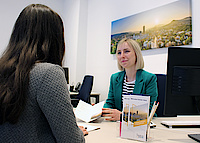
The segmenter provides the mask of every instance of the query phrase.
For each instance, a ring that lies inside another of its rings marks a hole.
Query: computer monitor
[[[168,50],[167,76],[166,91],[165,100],[164,111],[164,115],[167,116],[188,115],[199,115],[200,113],[200,59],[200,48],[196,48],[176,47],[169,47]]]
[[[65,77],[67,82],[68,85],[69,83],[69,68],[67,67],[63,67],[65,73]]]

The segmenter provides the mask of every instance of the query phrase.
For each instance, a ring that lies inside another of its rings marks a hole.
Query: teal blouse
[[[155,74],[153,74],[141,69],[139,69],[138,71],[137,69],[135,85],[133,92],[133,94],[141,94],[150,95],[150,105],[149,109],[151,110],[151,109],[153,105],[154,101],[157,101],[158,92],[157,87],[157,78]],[[104,108],[108,108],[117,109],[121,111],[122,111],[122,92],[123,82],[125,74],[125,71],[122,71],[111,75],[108,97],[105,104],[104,103]]]

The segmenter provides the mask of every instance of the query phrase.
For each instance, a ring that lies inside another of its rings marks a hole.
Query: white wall
[[[111,27],[111,21],[119,19],[128,16],[145,11],[151,9],[176,1],[177,0],[100,0],[102,1],[96,0],[88,0],[88,28],[87,26],[88,31],[87,42],[87,57],[86,72],[89,72],[95,75],[95,82],[93,90],[101,93],[101,101],[107,98],[108,89],[109,87],[109,79],[112,73],[114,73],[118,71],[116,63],[117,63],[116,58],[112,55],[109,54],[110,43]],[[155,73],[166,73],[167,55],[167,48],[162,49],[156,49],[152,52],[151,50],[142,52],[144,57],[145,65],[144,69],[150,72]],[[193,18],[193,46],[197,46],[200,47],[200,36],[199,38],[200,32],[200,9],[199,11],[200,1],[198,0],[192,0],[193,12],[192,10]]]
[[[77,51],[78,41],[79,27],[78,29],[79,23],[79,14],[80,4],[80,0],[66,0],[64,4],[64,9],[65,17],[64,15],[65,35],[66,49],[65,53],[65,57],[64,66],[70,67],[69,68],[69,77],[70,84],[73,80],[74,82],[76,81],[77,65]]]
[[[34,3],[38,3],[47,5],[59,14],[63,20],[64,23],[65,33],[66,51],[63,66],[66,66],[70,68],[70,81],[75,81],[73,82],[82,81],[84,76],[86,72],[86,46],[87,40],[86,42],[87,36],[87,9],[88,3],[87,5],[87,0],[16,0],[8,0],[10,1],[5,1],[1,2],[0,7],[0,21],[1,19],[0,26],[0,55],[2,54],[5,49],[7,45],[15,22],[19,14],[22,10],[24,8],[28,5]]]
[[[50,7],[62,16],[63,16],[63,11],[64,7],[63,4],[64,0],[49,1],[45,0],[11,0],[7,1],[1,1],[0,8],[0,55],[4,51],[6,46],[7,46],[14,24],[19,14],[22,10],[25,7],[30,4],[35,3],[39,3],[48,5]]]
[[[7,44],[15,21],[22,9],[29,4],[34,3],[41,3],[47,5],[60,14],[63,19],[65,28],[66,53],[64,62],[64,66],[68,66],[70,69],[70,83],[75,82],[82,81],[84,74],[90,74],[94,75],[94,82],[93,91],[99,92],[101,95],[100,100],[106,99],[108,91],[111,74],[118,71],[116,57],[110,54],[111,21],[115,20],[138,13],[164,5],[175,1],[177,0],[105,0],[16,0],[10,0],[8,1],[1,2],[0,9],[0,40],[0,54],[4,51]],[[153,73],[166,73],[167,49],[165,48],[152,51],[143,51],[143,54],[145,62],[145,69]],[[200,47],[200,12],[199,8],[200,4],[200,0],[192,0],[193,11],[193,46]]]
[[[1,2],[0,7],[0,40],[0,55],[2,54],[5,49],[7,45],[15,22],[19,14],[22,10],[24,8],[28,5],[34,3],[34,4],[38,3],[47,5],[59,14],[63,20],[65,29],[66,52],[63,64],[65,66],[70,67],[70,80],[73,81],[80,81],[82,80],[82,76],[84,76],[86,69],[86,60],[85,55],[86,49],[85,51],[86,44],[86,36],[87,32],[85,28],[87,23],[87,19],[83,17],[87,17],[87,0],[47,0],[8,0],[10,1],[5,1]],[[82,33],[81,36],[85,38],[80,38],[80,33]],[[81,53],[85,53],[82,56]]]

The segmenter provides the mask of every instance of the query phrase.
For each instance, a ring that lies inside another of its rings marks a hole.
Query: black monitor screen
[[[167,76],[166,93],[165,98],[164,115],[167,116],[188,115],[196,115],[200,114],[199,109],[200,111],[200,48],[196,48],[176,47],[169,47],[168,50]]]
[[[65,73],[65,77],[67,81],[67,84],[69,84],[69,68],[67,67],[63,67]]]

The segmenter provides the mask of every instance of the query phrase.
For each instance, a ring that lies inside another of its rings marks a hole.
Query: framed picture
[[[141,50],[145,50],[159,48],[167,47],[171,46],[190,45],[192,44],[192,19],[191,0],[181,0],[174,2],[157,8],[133,15],[120,19],[111,22],[111,39],[110,54],[116,54],[117,45],[120,40],[124,38],[131,38],[137,41],[141,45]]]

